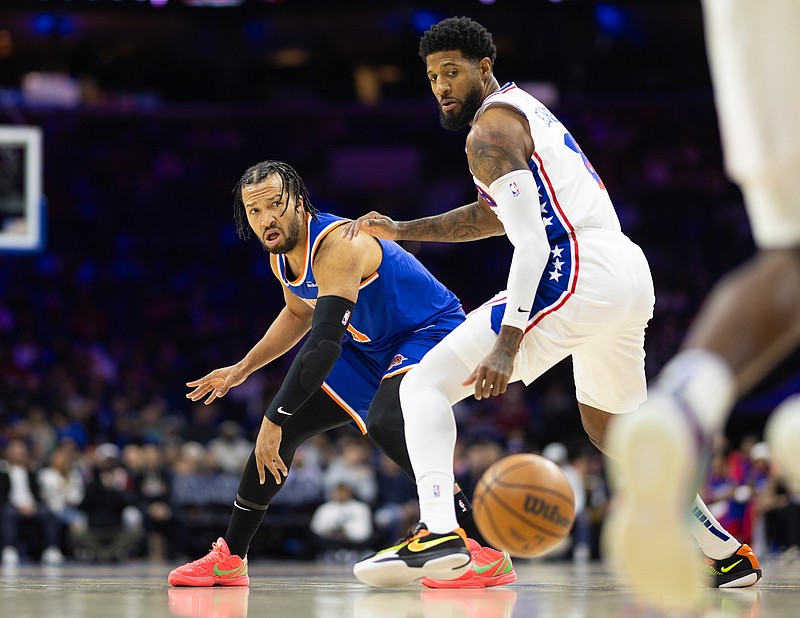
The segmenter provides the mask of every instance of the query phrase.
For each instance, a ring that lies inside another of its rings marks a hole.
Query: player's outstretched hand
[[[387,240],[398,240],[399,225],[389,217],[375,211],[372,211],[348,223],[343,226],[342,236],[351,240],[357,236],[362,230],[370,235]]]
[[[260,483],[264,484],[266,480],[265,468],[272,474],[277,485],[281,485],[282,479],[281,473],[285,479],[288,474],[288,469],[282,460],[279,451],[282,438],[282,428],[264,416],[257,438],[254,452]]]
[[[208,405],[216,399],[222,397],[227,393],[229,389],[240,384],[246,379],[247,375],[243,374],[235,365],[216,369],[200,379],[192,381],[186,383],[186,386],[195,388],[185,396],[192,401],[197,401],[208,395],[204,403]]]
[[[478,400],[501,395],[505,393],[513,372],[515,359],[523,333],[521,329],[506,325],[503,325],[493,347],[492,351],[481,361],[469,377],[463,382],[464,386],[474,385],[474,397]]]

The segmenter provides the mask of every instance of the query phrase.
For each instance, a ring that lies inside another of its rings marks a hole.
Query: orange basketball
[[[575,519],[575,505],[574,492],[563,470],[555,463],[539,455],[531,454],[514,454],[499,460],[486,470],[477,484],[473,498],[473,514],[476,525],[487,542],[494,547],[508,551],[513,556],[528,558],[540,555],[550,549],[569,534]]]

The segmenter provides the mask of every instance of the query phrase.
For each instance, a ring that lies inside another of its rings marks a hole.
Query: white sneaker
[[[45,549],[42,554],[41,559],[42,564],[50,566],[61,566],[64,562],[64,557],[60,549],[56,546],[50,546]]]
[[[5,546],[2,551],[2,565],[8,567],[15,566],[19,564],[20,560],[18,551],[15,547],[11,546]]]
[[[793,395],[780,404],[769,418],[765,427],[765,437],[773,455],[792,481],[800,485],[800,454],[797,449],[800,444],[800,395]]]
[[[632,587],[635,595],[648,605],[687,609],[694,605],[701,590],[702,572],[691,538],[687,521],[693,496],[698,460],[696,441],[676,404],[667,394],[651,393],[647,402],[637,411],[617,417],[608,429],[608,452],[613,459],[608,461],[618,494],[603,536],[605,556]]]

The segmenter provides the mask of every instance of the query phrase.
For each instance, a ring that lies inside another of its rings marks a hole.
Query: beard
[[[297,246],[301,229],[302,221],[301,217],[297,217],[291,221],[285,234],[284,233],[285,239],[282,243],[269,247],[265,242],[263,237],[259,237],[259,240],[265,250],[273,254],[285,254],[291,251]]]
[[[483,102],[483,92],[480,84],[476,84],[468,92],[457,109],[450,112],[444,112],[440,106],[439,113],[440,124],[443,128],[449,130],[459,130],[469,125]]]

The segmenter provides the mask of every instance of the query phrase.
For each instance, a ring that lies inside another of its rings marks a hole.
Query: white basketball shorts
[[[646,327],[653,314],[655,300],[653,283],[648,263],[641,249],[621,233],[603,230],[579,230],[576,234],[580,250],[580,260],[575,291],[563,305],[543,317],[524,335],[511,381],[521,380],[527,385],[568,356],[572,356],[577,401],[610,413],[626,413],[635,410],[647,397],[644,342]],[[490,323],[491,306],[485,305],[469,314],[466,321],[444,338],[437,348],[448,347],[471,371],[492,350],[496,337]],[[434,349],[425,356],[418,369],[440,371],[443,363],[447,363],[445,350]],[[471,395],[472,388],[454,387],[468,375],[452,377],[448,390],[452,401]]]

